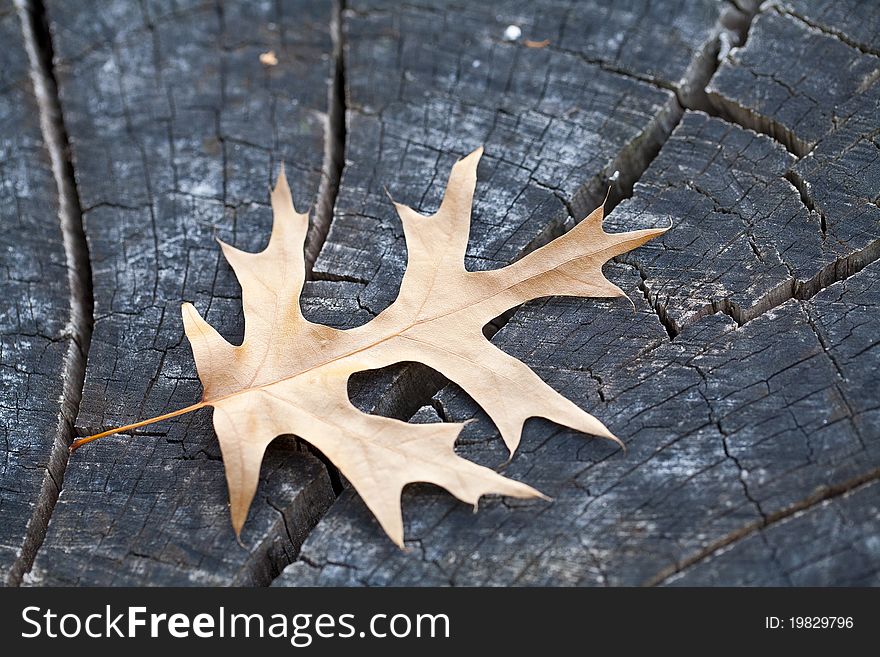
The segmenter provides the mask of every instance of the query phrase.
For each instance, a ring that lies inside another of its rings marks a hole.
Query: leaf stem
[[[69,448],[69,452],[72,453],[79,448],[91,442],[104,437],[128,431],[188,413],[203,408],[209,404],[204,401],[200,401],[190,406],[148,419],[111,429],[86,437],[79,438],[73,441]]]

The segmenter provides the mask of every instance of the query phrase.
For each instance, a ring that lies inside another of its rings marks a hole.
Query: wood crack
[[[783,6],[776,4],[770,6],[770,9],[799,21],[810,28],[820,32],[826,36],[830,36],[855,49],[864,54],[880,57],[880,49],[857,41],[851,38],[841,30],[837,30],[827,26],[824,26]]]
[[[794,168],[790,168],[783,176],[795,189],[798,193],[803,204],[810,213],[814,213],[819,216],[820,222],[820,226],[823,238],[827,236],[827,226],[826,215],[816,203],[810,191],[809,184]]]
[[[68,447],[75,437],[75,422],[82,396],[86,362],[90,345],[93,322],[93,302],[91,268],[87,243],[83,228],[82,213],[71,160],[69,145],[53,69],[53,48],[42,0],[16,0],[16,7],[21,23],[30,69],[30,74],[37,100],[41,130],[50,158],[59,201],[58,219],[61,225],[70,293],[70,346],[64,360],[62,376],[64,383],[58,426],[52,450],[46,466],[46,472],[20,552],[7,577],[7,585],[18,586],[31,567],[45,538],[48,525],[60,493],[69,457]]]
[[[849,493],[880,479],[880,468],[876,468],[836,485],[824,486],[809,496],[784,508],[768,514],[760,520],[746,525],[714,542],[699,552],[661,571],[644,582],[643,586],[654,586],[663,585],[670,581],[673,577],[729,548],[734,544],[796,514],[810,509],[822,503]]]
[[[782,145],[786,150],[799,159],[807,155],[815,145],[802,140],[790,129],[781,123],[771,118],[760,114],[713,91],[708,91],[707,96],[710,102],[711,110],[707,113],[711,115],[768,137]]]
[[[712,301],[708,307],[711,311],[704,314],[695,314],[694,319],[680,328],[691,325],[704,316],[721,312],[730,316],[741,326],[793,299],[801,301],[808,300],[835,283],[846,280],[880,258],[880,240],[875,240],[863,249],[854,252],[845,257],[839,258],[824,267],[808,280],[800,280],[794,277],[765,295],[749,308],[742,308],[728,299]]]
[[[688,67],[684,80],[678,85],[665,85],[653,80],[640,79],[640,81],[670,92],[669,102],[651,120],[640,135],[626,144],[600,173],[585,181],[569,201],[560,199],[569,216],[566,220],[556,222],[525,247],[519,258],[571,228],[607,195],[605,205],[606,217],[622,201],[632,196],[635,185],[650,166],[683,117],[686,109],[709,108],[704,91],[720,64],[719,57],[723,44],[722,34],[730,38],[729,16],[719,21],[711,37],[693,59]],[[672,340],[678,332],[660,307],[651,302],[646,277],[640,270],[641,280],[640,287]],[[754,16],[755,11],[741,11],[737,8],[731,12],[736,14],[736,30],[743,42]],[[432,405],[441,419],[446,420],[446,413],[441,402],[435,395],[439,387],[428,398],[412,397],[410,406]],[[487,326],[490,337],[504,326],[519,309],[513,309]],[[535,180],[533,175],[530,182],[550,191],[559,199],[560,193]],[[637,77],[622,71],[611,71],[632,78]],[[602,380],[589,373],[598,382],[601,392]],[[313,566],[303,555],[298,558]],[[597,63],[604,70],[612,70]]]
[[[328,87],[328,111],[327,109],[321,182],[319,186],[313,224],[310,228],[305,247],[306,278],[311,280],[313,266],[324,244],[332,222],[336,200],[345,163],[346,121],[345,80],[345,48],[342,21],[342,14],[345,9],[345,0],[335,0],[331,20],[331,34],[333,45],[333,76]]]

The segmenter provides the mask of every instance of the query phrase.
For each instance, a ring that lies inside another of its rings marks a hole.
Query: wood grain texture
[[[41,502],[44,493],[58,490],[49,467],[55,445],[63,446],[71,409],[64,407],[68,362],[79,355],[71,330],[71,305],[66,256],[59,217],[59,203],[48,152],[40,127],[39,114],[20,22],[11,1],[0,1],[0,40],[4,45],[0,58],[0,219],[3,228],[0,232],[0,296],[4,300],[0,314],[0,369],[4,386],[0,412],[0,579],[5,583],[21,564],[30,525],[36,516],[50,512]]]
[[[239,288],[229,268],[221,262],[215,236],[252,251],[263,246],[271,219],[266,188],[284,160],[299,205],[315,204],[321,177],[329,83],[332,69],[329,6],[304,2],[269,8],[246,3],[216,5],[118,2],[106,9],[87,3],[56,2],[48,5],[56,53],[60,96],[67,123],[93,267],[95,306],[95,328],[77,426],[82,434],[186,406],[199,398],[200,387],[182,330],[179,302],[190,299],[231,341],[241,340],[242,324]],[[28,580],[32,584],[248,584],[265,582],[292,557],[301,538],[333,499],[324,464],[282,441],[267,459],[261,492],[240,548],[229,526],[225,478],[208,411],[131,436],[116,437],[72,457],[46,540]],[[280,64],[267,68],[259,62],[259,53],[274,48]]]
[[[880,6],[870,0],[839,0],[835,2],[824,2],[820,0],[772,0],[765,5],[764,10],[772,9],[788,14],[813,28],[831,35],[860,50],[878,55],[880,51],[878,44],[880,37]]]
[[[579,220],[602,201],[613,172],[621,170],[621,189],[632,183],[624,178],[643,168],[681,114],[674,93],[603,66],[606,60],[583,55],[591,43],[640,34],[650,3],[635,3],[627,10],[612,11],[587,34],[569,27],[583,23],[564,4],[508,2],[499,6],[451,6],[444,3],[398,7],[396,3],[352,2],[344,15],[348,123],[345,167],[328,238],[315,266],[315,276],[364,282],[361,304],[378,313],[395,297],[406,259],[402,230],[385,192],[423,213],[436,209],[451,163],[480,144],[485,145],[466,261],[468,269],[488,269],[510,262],[572,224],[569,209]],[[720,32],[720,7],[690,2],[698,9],[671,32],[695,51]],[[651,71],[669,87],[688,75],[696,80],[679,50],[665,49],[656,56]],[[551,40],[547,47],[536,49],[502,39],[508,24],[521,25],[526,37]]]
[[[665,584],[681,580],[693,584],[787,581],[820,584],[835,580],[852,549],[862,555],[858,572],[846,582],[874,582],[878,552],[864,521],[829,538],[822,554],[803,546],[793,557],[806,564],[795,577],[792,564],[770,559],[756,580],[749,580],[743,563],[762,555],[765,534],[798,549],[803,523],[788,520],[877,478],[878,469],[875,356],[876,321],[860,310],[876,273],[878,229],[874,177],[873,81],[862,89],[847,76],[823,107],[804,109],[807,120],[783,114],[745,124],[771,134],[765,136],[719,118],[688,111],[627,199],[607,219],[616,229],[673,222],[676,227],[655,243],[625,258],[622,287],[636,298],[639,314],[583,307],[599,302],[560,300],[525,306],[495,337],[496,343],[533,366],[552,385],[610,423],[631,449],[625,458],[562,429],[536,423],[527,428],[524,449],[504,472],[532,483],[555,498],[550,507],[491,500],[476,517],[435,490],[409,494],[408,534],[413,537],[409,553],[401,554],[373,540],[372,522],[356,498],[344,493],[306,542],[299,560],[284,572],[275,585],[488,584]],[[797,52],[816,40],[838,58],[868,72],[874,60],[840,41],[775,15],[760,15],[744,49],[725,61],[708,89],[723,89],[745,63],[770,61],[782,47]],[[486,464],[503,462],[494,429],[483,420],[460,441],[461,453]],[[434,401],[444,421],[482,415],[464,395],[450,387]],[[803,159],[793,153],[790,135],[819,144]],[[721,552],[740,554],[727,570],[706,565]],[[762,99],[773,91],[753,80],[742,92]],[[791,29],[790,41],[772,40],[773,30]],[[820,318],[837,327],[837,341],[828,336]],[[794,65],[795,57],[778,65],[782,75]],[[633,352],[619,346],[632,334]],[[783,134],[773,131],[773,122],[788,128]],[[329,534],[346,538],[331,545]],[[858,352],[863,361],[843,357]]]
[[[880,242],[880,51],[876,2],[819,0],[531,1],[472,3],[348,0],[341,11],[328,2],[111,2],[103,4],[46,0],[57,77],[94,280],[95,322],[81,404],[62,404],[65,365],[76,352],[58,207],[17,19],[0,0],[3,49],[0,81],[0,212],[5,226],[0,287],[14,303],[3,317],[2,364],[11,390],[0,408],[5,450],[0,480],[0,568],[21,570],[25,543],[37,554],[25,584],[522,585],[880,585],[880,546],[876,524],[880,470],[878,306]],[[241,548],[229,527],[225,480],[208,411],[102,442],[73,455],[54,510],[46,466],[72,420],[81,434],[185,406],[201,393],[177,308],[189,300],[232,342],[242,338],[240,289],[213,241],[216,236],[250,251],[262,247],[269,232],[268,185],[283,160],[299,207],[317,206],[320,218],[308,247],[317,258],[302,301],[306,317],[342,328],[365,324],[396,297],[406,257],[402,229],[386,193],[426,214],[436,210],[452,162],[483,143],[466,267],[475,271],[506,265],[571,228],[610,191],[608,229],[623,230],[674,224],[664,237],[604,268],[634,301],[546,298],[504,315],[485,330],[495,344],[532,367],[550,385],[607,424],[628,445],[628,453],[546,421],[528,421],[520,450],[509,463],[496,429],[467,395],[424,366],[406,363],[353,377],[349,395],[365,411],[421,422],[473,420],[457,443],[459,453],[547,493],[553,502],[484,498],[478,514],[437,488],[414,484],[403,493],[407,550],[397,551],[344,480],[299,441],[282,437],[270,450]],[[264,67],[258,55],[272,49],[280,63]],[[505,40],[508,25],[521,27],[521,38]],[[37,527],[52,516],[42,548]]]
[[[880,457],[875,410],[857,411],[848,398],[857,398],[862,384],[837,370],[837,347],[824,347],[808,312],[795,299],[739,328],[722,313],[688,327],[672,343],[638,294],[638,274],[624,268],[617,279],[636,301],[639,312],[597,301],[553,300],[523,308],[495,337],[496,344],[530,364],[556,388],[605,420],[630,448],[625,457],[599,442],[536,420],[526,426],[522,450],[504,471],[507,475],[530,482],[553,498],[552,504],[486,500],[478,514],[437,491],[414,490],[405,496],[410,550],[401,552],[386,543],[356,496],[342,496],[305,542],[299,561],[286,569],[275,585],[513,585],[632,585],[653,583],[701,558],[723,538],[729,546],[833,487],[840,490],[876,472]],[[496,465],[505,459],[495,430],[462,392],[447,388],[437,399],[445,420],[479,419],[460,440],[460,453],[483,463]],[[740,572],[721,572],[690,583],[735,582]],[[856,277],[875,277],[874,266]],[[848,546],[850,537],[841,535],[839,547]],[[865,333],[877,333],[875,320]],[[877,562],[876,549],[866,557]],[[840,293],[839,283],[827,291]]]
[[[880,217],[871,186],[877,179],[877,149],[870,143],[867,113],[857,115],[809,156],[799,161],[771,138],[700,113],[688,113],[637,185],[636,194],[616,208],[608,223],[621,231],[635,225],[674,223],[675,229],[658,241],[623,258],[640,269],[652,302],[673,332],[711,313],[722,311],[742,324],[791,298],[809,298],[821,288],[847,276],[877,258],[880,241]]]
[[[835,126],[808,155],[795,164],[787,177],[797,188],[807,206],[819,216],[826,243],[838,245],[837,250],[846,255],[833,274],[839,278],[880,257],[880,150],[877,146],[880,129],[876,118],[880,109],[880,84],[876,80],[865,92],[857,95],[838,107],[838,119]],[[878,80],[880,80],[880,59],[878,63]]]
[[[880,484],[873,481],[837,498],[828,500],[747,537],[714,556],[669,580],[669,585],[784,586],[877,586],[880,582],[878,574],[876,517],[880,511]],[[813,540],[804,541],[806,535]]]
[[[800,156],[807,154],[838,121],[837,107],[870,90],[880,76],[880,58],[851,46],[834,35],[811,26],[792,15],[768,9],[756,18],[749,33],[749,39],[743,48],[734,50],[720,68],[707,89],[710,101],[716,108],[733,116],[740,122],[768,133],[787,144],[794,153]],[[868,3],[863,3],[858,15],[875,13]],[[822,3],[814,2],[811,6],[817,7]]]
[[[874,457],[872,470],[870,464],[860,475],[854,474],[852,481],[856,483],[861,475],[867,482],[850,490],[848,485],[835,490],[832,478],[826,482],[827,487],[815,500],[805,500],[805,507],[790,516],[786,515],[699,561],[669,580],[669,584],[796,585],[880,585],[880,548],[876,523],[878,515],[878,478],[880,462]],[[845,424],[855,431],[861,443],[876,454],[880,411],[877,395],[877,372],[880,365],[880,321],[877,310],[880,299],[880,270],[875,264],[845,281],[833,285],[803,304],[803,311],[836,370],[834,394],[840,399],[820,436],[829,435]]]

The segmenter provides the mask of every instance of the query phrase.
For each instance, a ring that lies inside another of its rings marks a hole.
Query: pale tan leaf
[[[472,505],[485,493],[540,498],[539,491],[457,456],[452,447],[463,425],[451,423],[417,425],[363,413],[350,403],[346,385],[351,374],[406,361],[424,362],[461,386],[491,416],[511,454],[517,448],[525,420],[538,416],[590,434],[617,440],[601,422],[556,392],[523,363],[496,348],[482,335],[482,328],[498,315],[528,300],[551,295],[610,297],[625,295],[602,274],[602,264],[660,234],[664,230],[644,230],[609,235],[602,228],[603,208],[598,208],[572,230],[511,265],[494,271],[468,272],[464,265],[480,149],[454,164],[443,200],[436,214],[425,216],[402,204],[394,203],[404,227],[409,261],[397,300],[368,324],[344,331],[308,322],[298,303],[305,276],[303,249],[309,218],[295,210],[283,169],[271,197],[275,224],[267,247],[258,254],[246,253],[226,244],[220,244],[241,285],[246,331],[241,346],[230,345],[188,303],[183,306],[184,325],[205,391],[202,402],[164,418],[205,405],[214,407],[214,423],[226,468],[233,528],[240,533],[256,490],[262,458],[268,444],[280,434],[295,434],[320,449],[353,485],[395,544],[403,545],[400,493],[409,482],[429,482],[441,486]]]

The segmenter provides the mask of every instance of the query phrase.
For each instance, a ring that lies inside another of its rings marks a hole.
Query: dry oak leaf
[[[283,168],[271,196],[274,222],[269,244],[261,253],[247,253],[221,242],[223,252],[241,284],[246,326],[242,345],[231,345],[186,302],[181,310],[204,391],[202,402],[162,418],[207,406],[214,407],[213,421],[225,465],[234,531],[239,535],[255,493],[265,448],[280,434],[295,434],[318,448],[341,470],[396,545],[403,546],[401,492],[409,482],[429,482],[442,486],[462,500],[474,504],[486,493],[526,498],[543,496],[537,490],[455,455],[453,447],[463,423],[412,424],[362,412],[350,402],[346,387],[351,374],[407,361],[423,362],[462,387],[491,416],[511,454],[517,447],[525,420],[540,416],[586,433],[617,440],[601,422],[555,391],[524,364],[495,347],[482,335],[482,327],[505,311],[531,299],[553,295],[611,297],[626,295],[602,275],[603,263],[663,233],[664,228],[609,234],[602,230],[603,208],[598,208],[572,230],[512,264],[498,270],[471,272],[464,267],[477,165],[483,149],[478,149],[454,165],[438,212],[428,217],[395,202],[405,233],[409,260],[396,301],[366,325],[344,331],[305,320],[299,302],[305,276],[303,249],[309,215],[295,211]]]

